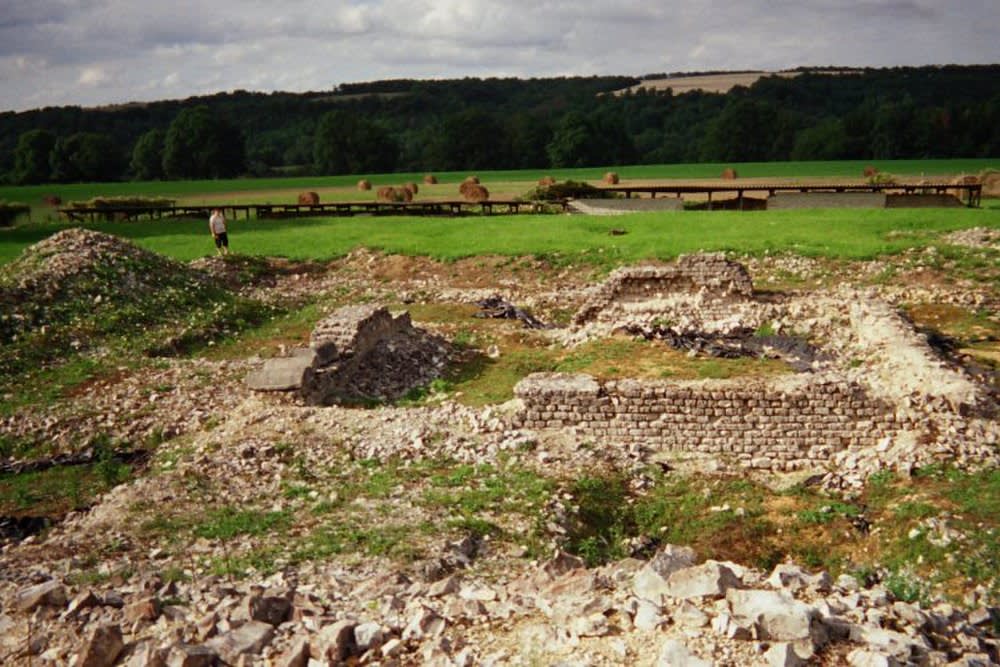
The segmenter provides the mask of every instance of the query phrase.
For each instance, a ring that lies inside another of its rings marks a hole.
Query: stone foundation
[[[729,313],[735,304],[751,300],[753,295],[752,281],[744,266],[726,259],[721,253],[681,256],[675,263],[665,266],[649,266],[627,267],[612,272],[574,316],[574,325],[579,326],[598,321],[611,321],[619,319],[626,313],[632,315],[641,312],[662,315],[672,304],[685,310],[699,309],[704,317],[709,317],[707,310],[716,311],[723,316]]]
[[[606,446],[638,444],[660,451],[708,455],[747,467],[777,470],[793,470],[826,465],[834,453],[850,448],[872,446],[903,427],[890,405],[871,397],[864,388],[836,374],[773,380],[690,381],[682,382],[622,380],[601,382],[588,375],[542,373],[528,376],[515,387],[515,395],[524,403],[518,425],[529,429],[572,428],[578,436],[591,437]]]

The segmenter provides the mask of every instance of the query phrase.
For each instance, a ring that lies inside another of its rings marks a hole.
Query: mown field
[[[866,258],[900,251],[922,241],[922,236],[973,226],[1000,225],[1000,201],[986,199],[982,209],[769,211],[746,213],[700,212],[635,214],[624,218],[536,215],[452,218],[359,217],[288,220],[236,220],[231,223],[232,250],[245,254],[321,260],[342,256],[361,246],[393,253],[451,259],[485,254],[554,256],[570,262],[582,255],[593,255],[588,261],[604,265],[647,258],[666,259],[697,250],[716,250],[752,253],[786,251],[815,256]],[[98,196],[152,196],[176,198],[180,203],[201,204],[244,203],[292,203],[303,190],[318,191],[323,202],[374,199],[374,194],[356,189],[358,178],[367,177],[375,186],[413,181],[419,184],[418,198],[455,198],[456,184],[468,175],[464,172],[437,173],[438,185],[424,185],[421,174],[406,174],[172,182],[149,182],[0,187],[0,199],[32,204],[32,218],[11,229],[0,229],[0,263],[10,262],[23,249],[67,225],[41,197],[55,193],[66,202]],[[131,239],[145,247],[183,261],[213,252],[204,221],[173,220],[96,224],[91,227]],[[858,179],[866,163],[858,161],[751,163],[735,165],[742,178]],[[484,172],[479,175],[494,197],[519,197],[530,191],[544,174],[560,179],[599,180],[605,168],[571,170]],[[877,163],[882,170],[906,178],[950,178],[959,173],[975,173],[997,162],[973,159],[894,161]],[[724,164],[634,166],[615,169],[625,181],[718,178]],[[611,237],[607,231],[624,226],[628,234]]]
[[[939,233],[976,226],[1000,228],[1000,207],[974,210],[963,209],[807,210],[802,211],[641,213],[623,217],[536,215],[450,218],[361,217],[284,220],[238,220],[230,223],[231,251],[243,254],[282,257],[299,260],[326,260],[342,256],[359,247],[406,255],[423,255],[445,260],[481,255],[542,256],[559,263],[581,262],[608,265],[650,258],[668,259],[692,251],[732,251],[740,253],[793,252],[801,255],[851,259],[867,259],[924,244]],[[185,261],[215,253],[204,221],[145,221],[137,223],[101,223],[87,226],[127,238],[148,249]],[[64,227],[58,223],[40,223],[0,231],[0,264],[10,262],[26,247]],[[624,235],[609,235],[612,228],[627,231]]]
[[[59,184],[28,186],[0,186],[0,200],[23,202],[33,206],[32,217],[36,221],[56,218],[54,210],[42,202],[44,196],[57,195],[65,202],[88,199],[95,196],[151,196],[175,198],[181,203],[199,204],[220,203],[294,203],[298,193],[306,190],[320,192],[323,201],[374,199],[374,192],[359,192],[356,188],[358,179],[367,178],[376,186],[416,182],[422,187],[418,197],[451,198],[457,196],[456,187],[470,172],[437,172],[438,185],[424,187],[422,173],[375,174],[282,178],[255,178],[207,181],[171,181]],[[961,159],[955,160],[819,161],[812,162],[722,163],[647,165],[567,169],[477,172],[494,197],[518,197],[535,186],[539,178],[548,175],[560,180],[598,181],[607,171],[616,171],[624,181],[643,181],[673,179],[717,179],[725,167],[734,167],[741,178],[811,179],[828,178],[861,180],[864,167],[872,163],[884,172],[906,177],[927,178],[950,176],[961,173],[978,173],[982,169],[1000,167],[1000,159]]]

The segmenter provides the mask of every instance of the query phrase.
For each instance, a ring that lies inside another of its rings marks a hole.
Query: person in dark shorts
[[[225,218],[220,209],[214,209],[210,217],[209,226],[214,238],[218,255],[228,254],[228,237]]]

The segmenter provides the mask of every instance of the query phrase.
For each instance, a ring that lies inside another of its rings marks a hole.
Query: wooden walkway
[[[395,202],[370,201],[356,202],[334,202],[311,205],[305,204],[228,204],[165,206],[71,207],[60,208],[59,212],[69,220],[78,221],[131,220],[173,218],[203,218],[207,220],[213,210],[221,209],[228,219],[278,219],[312,217],[346,217],[358,215],[443,216],[514,214],[525,212],[540,212],[547,204],[565,208],[565,201],[548,202],[523,201],[510,199],[473,202],[462,200]]]
[[[680,197],[684,194],[699,194],[706,195],[711,209],[713,194],[726,193],[737,193],[737,198],[741,203],[746,192],[767,192],[771,197],[780,192],[810,193],[814,192],[837,193],[853,192],[858,193],[915,194],[945,194],[956,191],[968,207],[979,207],[981,202],[982,184],[976,184],[821,184],[741,184],[734,182],[726,185],[684,185],[604,186],[598,188],[604,191],[623,195],[628,198],[645,195],[654,198],[660,195]]]

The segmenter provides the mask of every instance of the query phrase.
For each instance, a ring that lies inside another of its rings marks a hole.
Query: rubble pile
[[[646,561],[628,559],[588,570],[580,559],[561,552],[541,564],[514,566],[503,581],[484,576],[476,566],[482,546],[465,538],[444,550],[456,570],[428,577],[401,570],[319,568],[310,572],[279,573],[265,579],[233,583],[209,577],[186,581],[148,575],[127,584],[72,585],[55,573],[35,572],[30,579],[2,583],[7,603],[0,612],[0,658],[6,665],[29,659],[35,664],[120,665],[270,665],[277,666],[361,664],[465,666],[552,663],[571,658],[573,664],[796,666],[809,664],[970,666],[1000,661],[1000,642],[992,628],[1000,618],[1000,609],[981,607],[966,612],[941,603],[926,607],[896,599],[887,589],[843,575],[835,581],[825,572],[812,573],[786,563],[768,573],[729,562],[699,561],[692,549],[667,544]]]
[[[291,356],[271,359],[248,375],[247,383],[251,389],[262,391],[294,391],[307,403],[316,405],[367,400],[392,400],[405,396],[410,390],[426,385],[443,373],[451,356],[448,346],[444,339],[412,326],[408,312],[393,317],[383,305],[344,306],[317,324],[311,335],[310,347],[293,350]]]

